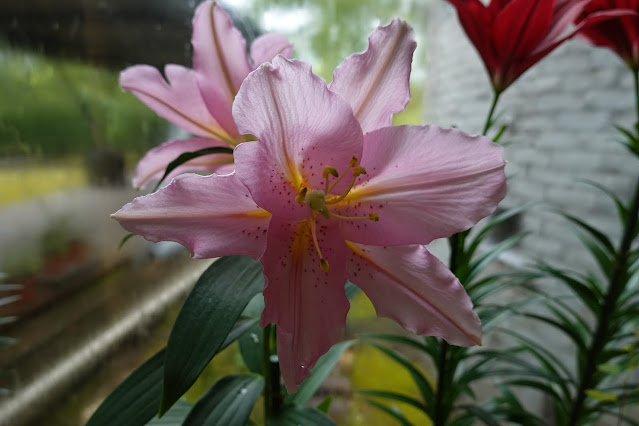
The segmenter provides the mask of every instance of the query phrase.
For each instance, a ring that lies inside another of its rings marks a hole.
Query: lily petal
[[[252,43],[250,48],[253,61],[254,68],[256,68],[264,62],[271,62],[274,57],[280,54],[287,58],[291,57],[293,47],[286,37],[273,33],[267,33],[256,38]]]
[[[233,113],[240,133],[255,135],[260,141],[240,144],[235,151],[237,173],[248,188],[256,203],[273,214],[294,220],[308,217],[310,212],[309,206],[297,204],[294,199],[302,186],[310,190],[324,188],[323,167],[330,166],[340,171],[346,170],[353,155],[361,159],[363,138],[360,126],[346,101],[328,89],[324,81],[312,73],[310,65],[297,61],[291,61],[278,55],[271,64],[263,64],[246,78],[233,106]],[[350,182],[345,178],[335,189],[336,193],[344,189]]]
[[[212,117],[204,103],[198,85],[196,75],[193,70],[177,65],[166,65],[165,70],[166,80],[156,68],[146,65],[136,65],[126,69],[120,74],[119,83],[123,90],[129,91],[159,115],[181,128],[195,135],[225,140],[230,139],[225,131],[216,120]]]
[[[547,33],[553,17],[555,0],[512,0],[498,13],[494,20],[493,37],[497,51],[501,52],[500,56],[508,62],[514,61],[526,55],[534,49]]]
[[[199,82],[222,82],[222,92],[230,106],[244,79],[252,69],[246,52],[246,41],[238,29],[234,27],[231,19],[216,2],[206,1],[197,7],[193,20],[193,33],[192,37],[193,53],[193,65],[195,70],[204,77]],[[219,89],[216,85],[214,92],[218,93]]]
[[[247,255],[258,259],[263,253],[266,243],[266,231],[270,218],[270,214],[256,206],[247,190],[234,173],[229,175],[219,175],[203,176],[189,174],[176,177],[168,186],[152,194],[136,198],[112,215],[128,231],[140,235],[151,241],[175,241],[187,247],[195,258],[209,258],[237,254]]]
[[[390,318],[409,330],[421,335],[430,335],[444,338],[449,343],[461,346],[480,345],[482,332],[480,320],[472,310],[473,305],[469,296],[452,272],[422,245],[387,247],[368,246],[347,242],[349,260],[348,265],[349,279],[364,291],[373,304],[378,315]]]
[[[387,245],[425,244],[435,239],[448,236],[467,229],[492,212],[505,195],[506,189],[502,148],[486,137],[468,135],[458,130],[441,128],[436,126],[396,126],[377,130],[366,135],[362,163],[368,172],[345,200],[335,207],[336,213],[349,217],[367,216],[372,212],[379,213],[379,221],[341,221],[344,239],[364,244]]]
[[[344,289],[346,278],[346,248],[337,227],[327,221],[317,224],[318,241],[323,256],[329,262],[330,268],[327,273],[321,269],[318,255],[314,246],[308,220],[296,222],[286,221],[274,216],[269,225],[267,237],[267,248],[261,260],[266,278],[266,286],[264,292],[265,306],[261,319],[261,326],[274,322],[277,326],[279,360],[283,378],[289,392],[295,392],[303,379],[309,376],[310,370],[321,356],[334,344],[341,339],[349,305]]]
[[[138,163],[133,181],[133,186],[139,189],[145,186],[149,183],[154,180],[160,179],[169,163],[185,152],[191,152],[213,147],[229,147],[228,143],[217,141],[212,139],[196,138],[172,140],[148,151]],[[173,177],[186,172],[216,172],[221,166],[233,163],[233,156],[229,154],[212,154],[199,157],[187,162],[176,168],[166,176],[165,181],[170,181]]]
[[[364,133],[392,124],[392,114],[402,111],[410,99],[409,82],[412,58],[416,45],[412,28],[405,22],[395,18],[388,25],[379,27],[369,35],[369,47],[365,52],[354,54],[345,59],[335,70],[333,80],[329,88],[343,96],[352,106],[355,116],[360,122]]]

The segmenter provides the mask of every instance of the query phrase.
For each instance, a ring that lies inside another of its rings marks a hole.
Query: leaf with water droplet
[[[255,374],[236,374],[226,376],[214,383],[211,387],[200,399],[193,408],[184,422],[182,426],[246,425],[253,407],[264,386],[264,380],[262,376]]]

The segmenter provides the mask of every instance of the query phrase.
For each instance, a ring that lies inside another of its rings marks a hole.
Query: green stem
[[[276,417],[281,409],[283,402],[280,381],[280,375],[279,362],[275,359],[276,355],[274,353],[276,330],[274,325],[270,324],[264,328],[263,337],[263,353],[262,368],[265,381],[264,394],[264,408],[265,424],[270,419]]]
[[[638,180],[620,246],[615,258],[614,268],[610,276],[610,280],[606,296],[597,323],[597,327],[590,347],[587,353],[585,365],[579,380],[579,385],[567,425],[572,426],[578,425],[586,399],[586,391],[596,385],[594,378],[600,356],[610,337],[610,318],[616,311],[618,299],[624,291],[627,280],[628,257],[637,227],[639,212],[639,178]]]
[[[485,136],[492,125],[493,116],[495,111],[496,106],[498,102],[501,92],[495,91],[494,94],[493,98],[485,124],[482,133]]]

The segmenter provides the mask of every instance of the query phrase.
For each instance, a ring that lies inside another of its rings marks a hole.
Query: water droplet
[[[241,388],[239,392],[240,395],[242,395],[246,394],[247,390],[246,388]]]
[[[306,365],[302,364],[300,364],[301,369],[306,369],[307,368]]]
[[[259,339],[257,335],[254,333],[250,333],[250,337],[255,344],[259,343]]]
[[[279,362],[278,356],[275,354],[273,354],[269,356],[269,360],[271,363],[275,363]]]

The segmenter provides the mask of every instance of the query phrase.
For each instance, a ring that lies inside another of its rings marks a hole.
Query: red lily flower
[[[632,70],[639,70],[639,15],[635,14],[634,16],[625,16],[596,23],[585,28],[581,31],[581,35],[594,45],[606,47],[610,48],[620,56]],[[627,9],[639,14],[639,0],[591,0],[584,8],[574,23],[579,24],[594,14],[617,9]]]
[[[493,87],[497,93],[501,93],[521,75],[566,40],[574,35],[584,27],[613,15],[608,12],[593,14],[587,17],[569,34],[563,35],[565,31],[581,12],[589,0],[491,0],[489,5],[485,5],[479,0],[448,0],[457,10],[462,27],[480,54],[490,76]]]

